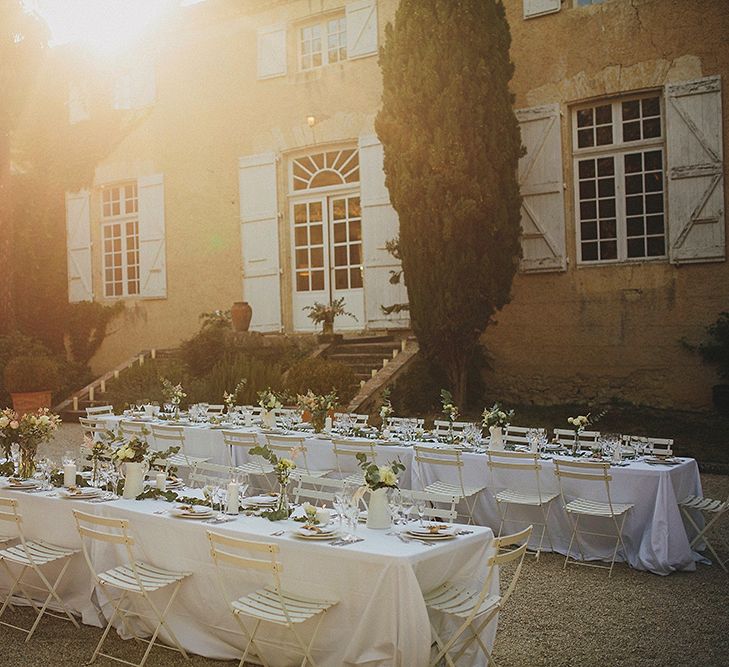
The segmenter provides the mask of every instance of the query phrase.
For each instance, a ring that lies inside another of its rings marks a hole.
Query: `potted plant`
[[[713,403],[718,412],[729,415],[729,312],[722,312],[714,323],[706,327],[707,340],[697,345],[692,345],[683,340],[684,346],[691,350],[699,353],[705,363],[716,364],[718,375],[725,382],[712,386],[712,393]]]
[[[11,359],[5,367],[4,376],[4,384],[6,389],[11,395],[15,411],[22,414],[29,412],[34,412],[41,408],[50,408],[52,393],[57,390],[60,384],[59,372],[57,363],[49,357],[41,356],[23,356]]]
[[[336,339],[333,328],[334,321],[337,316],[346,316],[351,317],[357,320],[355,315],[345,310],[345,302],[343,297],[333,300],[326,304],[315,302],[313,306],[306,306],[302,309],[309,311],[308,317],[316,324],[322,324],[322,333],[319,337],[321,341],[328,342],[332,342]]]

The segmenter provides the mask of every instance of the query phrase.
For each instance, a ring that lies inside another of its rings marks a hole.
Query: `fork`
[[[398,533],[397,535],[400,540],[405,543],[410,543],[414,541],[424,546],[430,547],[434,546],[435,543],[422,540],[418,540],[414,538],[404,536],[402,533]]]

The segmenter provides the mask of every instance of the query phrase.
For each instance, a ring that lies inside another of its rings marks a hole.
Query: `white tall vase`
[[[146,463],[140,463],[129,462],[124,464],[125,470],[125,480],[124,485],[123,498],[128,499],[134,499],[144,491],[144,477],[146,469]]]
[[[368,507],[367,520],[366,526],[371,529],[387,529],[391,527],[391,514],[389,508],[387,496],[387,491],[384,487],[370,492],[370,499]]]
[[[496,426],[490,426],[489,431],[491,436],[490,441],[490,448],[496,450],[503,450],[504,448],[503,432],[502,427]]]
[[[263,411],[261,416],[262,424],[265,428],[271,429],[275,427],[276,424],[275,419],[275,414],[273,410],[267,410]]]

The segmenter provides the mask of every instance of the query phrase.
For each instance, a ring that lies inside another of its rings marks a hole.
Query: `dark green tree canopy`
[[[502,3],[491,0],[401,0],[394,25],[388,26],[380,60],[383,74],[383,104],[376,120],[376,131],[384,147],[386,183],[400,222],[400,250],[409,299],[412,327],[424,352],[445,370],[457,401],[464,401],[466,373],[479,339],[494,312],[507,304],[520,253],[520,198],[517,180],[517,163],[522,151],[518,124],[512,109],[513,99],[508,87],[514,69],[509,57],[510,35]]]

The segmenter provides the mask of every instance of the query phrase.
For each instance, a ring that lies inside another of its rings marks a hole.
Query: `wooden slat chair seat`
[[[335,495],[343,490],[345,483],[343,479],[325,478],[305,475],[301,474],[297,479],[297,484],[294,491],[294,503],[298,504],[306,501],[316,506],[328,505],[333,508],[335,502]]]
[[[715,530],[717,522],[724,516],[729,516],[729,496],[723,501],[701,496],[689,495],[678,503],[683,514],[695,531],[695,535],[690,541],[690,547],[693,548],[703,541],[722,569],[729,573],[727,566],[729,562],[729,544],[720,531]],[[708,538],[709,533],[721,541],[727,553],[727,557],[722,559],[717,552],[715,547]],[[692,514],[699,513],[704,520],[704,526],[700,527]]]
[[[560,459],[555,457],[554,462],[555,468],[554,472],[558,479],[563,506],[573,525],[570,541],[564,563],[563,570],[570,563],[592,567],[608,569],[611,577],[619,547],[623,549],[627,562],[627,552],[623,539],[623,528],[625,520],[633,505],[625,503],[615,503],[612,499],[610,489],[611,476],[610,471],[610,463]],[[609,565],[602,565],[586,561],[585,554],[579,537],[579,533],[615,538],[615,545]],[[615,532],[609,533],[581,530],[579,524],[581,516],[588,516],[608,518],[612,521]],[[581,494],[568,500],[571,479],[584,490],[586,484],[591,484],[596,488],[603,488],[605,500],[585,497]],[[571,556],[573,542],[577,545],[581,559],[579,560]]]
[[[431,632],[438,650],[436,656],[430,661],[430,667],[435,667],[444,659],[448,667],[453,667],[474,641],[478,643],[488,665],[495,665],[490,653],[480,638],[481,633],[500,613],[511,596],[518,582],[531,532],[531,526],[518,533],[494,539],[494,554],[488,558],[486,565],[487,570],[482,584],[476,582],[472,584],[447,582],[435,589],[424,594],[425,603],[429,610],[457,618],[457,628],[447,642],[440,636],[431,618]],[[493,594],[491,590],[493,579],[504,565],[517,563],[505,592]],[[450,654],[460,639],[462,643],[455,654]],[[505,549],[517,544],[521,545],[509,551]]]
[[[357,467],[360,466],[355,456],[359,453],[363,453],[370,462],[377,463],[377,450],[376,445],[373,441],[362,439],[348,439],[332,438],[332,446],[337,465],[337,470],[339,477],[350,483],[364,484],[364,473]],[[350,468],[354,466],[358,469],[353,472]]]
[[[231,430],[221,430],[222,434],[229,458],[230,465],[240,471],[248,475],[265,477],[266,485],[269,490],[273,490],[274,486],[271,477],[274,470],[273,466],[267,461],[259,456],[252,456],[248,453],[252,448],[258,446],[257,437],[255,433]],[[247,453],[247,460],[243,463],[235,464],[233,453],[236,448]],[[258,483],[257,488],[264,490],[262,485]]]
[[[449,481],[439,480],[427,485],[423,490],[434,493],[457,496],[462,500],[468,511],[463,514],[468,523],[473,523],[473,512],[477,494],[486,489],[486,484],[474,486],[466,486],[463,477],[463,470],[464,464],[461,450],[452,448],[435,448],[416,445],[414,449],[415,453],[415,461],[419,468],[421,479],[426,479],[424,466],[431,465],[437,473],[439,468],[442,471],[456,469],[459,482],[455,484]]]
[[[552,552],[554,548],[548,528],[548,524],[552,501],[560,495],[555,492],[547,492],[542,489],[541,472],[542,467],[539,453],[494,450],[488,449],[487,454],[487,464],[491,473],[491,487],[501,518],[498,536],[502,534],[505,522],[528,523],[542,526],[541,536],[534,556],[539,557],[546,535]],[[542,517],[542,523],[525,520],[508,518],[509,505],[531,506],[540,510]],[[507,470],[517,477],[509,488],[502,488],[497,491],[496,476],[498,470]]]
[[[282,589],[281,574],[284,568],[276,558],[279,550],[277,545],[259,542],[253,542],[208,531],[212,557],[219,580],[220,588],[232,614],[248,641],[239,664],[242,667],[249,656],[266,665],[267,661],[256,639],[261,623],[271,623],[288,628],[293,635],[303,658],[301,663],[302,667],[306,664],[316,667],[312,651],[318,631],[325,614],[338,601],[313,599]],[[256,571],[260,576],[267,575],[271,577],[272,583],[236,599],[230,599],[224,575],[227,568]],[[306,644],[297,626],[317,618],[310,641]],[[243,618],[251,619],[254,623],[252,631],[247,626]]]
[[[102,589],[109,602],[114,605],[113,612],[88,664],[94,663],[99,656],[136,667],[143,667],[147,660],[153,647],[157,646],[178,651],[187,659],[187,654],[167,621],[167,617],[182,583],[192,573],[170,571],[136,559],[133,552],[135,541],[130,532],[129,520],[95,516],[73,509],[74,517],[81,540],[84,557],[97,585]],[[117,616],[127,632],[133,633],[133,625],[126,622],[128,618],[142,617],[153,620],[155,627],[150,639],[134,636],[140,642],[147,645],[140,663],[135,663],[101,651]],[[101,572],[96,571],[90,554],[96,544],[124,546],[126,553],[126,562]],[[161,610],[149,594],[171,587],[170,599]],[[145,602],[151,613],[143,613],[137,610],[139,605],[126,605],[132,596]],[[168,646],[158,642],[158,636],[163,627],[173,644]],[[113,588],[122,593],[115,601]]]
[[[14,524],[17,534],[17,538],[8,537],[0,539],[1,544],[18,538],[18,543],[0,550],[0,560],[11,584],[0,610],[0,619],[8,609],[15,610],[11,603],[14,596],[33,609],[36,614],[35,620],[29,629],[4,620],[0,620],[0,624],[26,633],[26,644],[33,637],[44,615],[70,621],[76,628],[80,628],[78,623],[61,598],[57,591],[71,561],[78,550],[56,545],[40,540],[27,540],[22,527],[22,517],[17,510],[17,500],[0,497],[0,523]],[[56,571],[62,562],[60,570],[53,581],[47,577],[43,570],[46,566],[51,566]],[[41,605],[30,595],[29,589],[42,592],[45,598]],[[42,586],[25,578],[27,573],[33,573]],[[53,602],[59,606],[63,614],[47,608]],[[11,565],[21,568],[18,573],[14,575]]]
[[[152,426],[152,434],[154,438],[155,445],[158,450],[163,451],[171,447],[180,447],[180,451],[168,458],[165,463],[168,470],[171,466],[187,468],[190,472],[197,464],[209,461],[209,457],[190,456],[186,451],[184,427],[180,426],[160,425],[156,424]]]
[[[311,469],[308,464],[307,454],[308,450],[304,443],[306,439],[302,436],[282,435],[275,435],[267,434],[266,437],[269,448],[279,456],[288,458],[292,455],[291,450],[296,449],[297,454],[294,460],[297,467],[291,474],[292,479],[297,479],[297,477],[303,474],[312,477],[323,477],[329,474],[332,470],[319,470]]]
[[[112,405],[102,405],[100,406],[94,406],[86,408],[86,415],[88,418],[97,417],[101,415],[114,415],[114,409]]]

